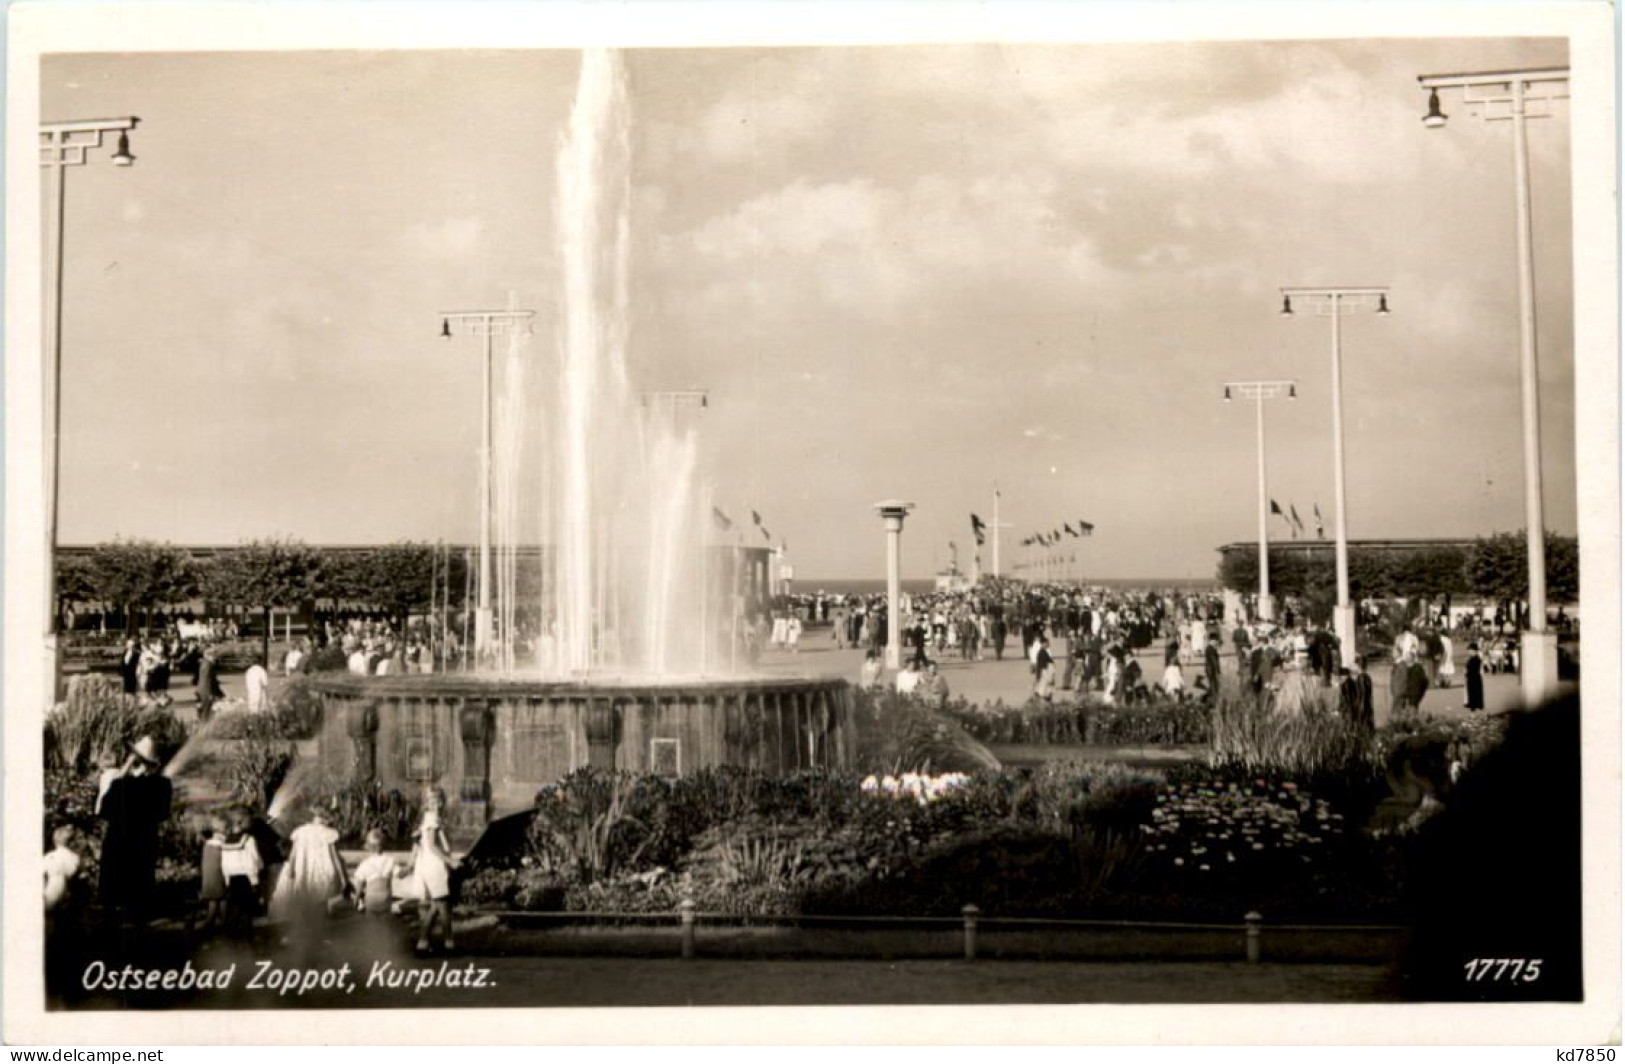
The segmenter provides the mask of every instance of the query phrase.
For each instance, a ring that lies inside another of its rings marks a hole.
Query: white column
[[[1517,239],[1519,266],[1520,356],[1526,523],[1529,585],[1529,628],[1521,637],[1520,672],[1521,688],[1525,703],[1533,706],[1552,693],[1557,683],[1555,634],[1547,631],[1546,610],[1547,602],[1538,365],[1536,339],[1534,271],[1524,81],[1513,81],[1512,115],[1517,209]]]
[[[1330,296],[1333,328],[1332,357],[1332,388],[1334,455],[1335,529],[1335,552],[1337,599],[1333,614],[1333,627],[1340,644],[1340,656],[1343,667],[1349,666],[1356,655],[1356,627],[1353,607],[1350,600],[1345,484],[1345,469],[1341,382],[1341,295],[1333,292]]]
[[[1258,620],[1272,621],[1274,615],[1270,592],[1268,548],[1268,506],[1265,464],[1265,439],[1263,409],[1263,389],[1255,389],[1256,415],[1258,514],[1259,550],[1258,562],[1259,586]]]
[[[479,516],[477,608],[475,630],[475,656],[477,665],[490,648],[492,633],[492,606],[491,599],[492,577],[491,544],[492,463],[493,428],[492,399],[493,323],[488,319],[483,322],[485,346],[482,382],[482,440],[480,452],[480,499]]]
[[[50,304],[45,313],[47,371],[45,413],[48,420],[47,444],[50,450],[46,463],[48,519],[45,548],[45,617],[43,646],[48,707],[53,705],[60,693],[61,667],[57,614],[57,574],[56,555],[59,507],[61,384],[61,334],[64,269],[63,243],[65,230],[65,163],[62,159],[61,141],[66,135],[58,133],[52,139],[51,183],[53,217],[48,252],[50,260],[46,291]]]

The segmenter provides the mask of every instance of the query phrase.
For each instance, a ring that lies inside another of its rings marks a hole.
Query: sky
[[[995,487],[1001,493],[1006,571],[1023,536],[1086,519],[1096,530],[1080,549],[1083,570],[1101,577],[1210,577],[1220,544],[1256,537],[1254,408],[1220,400],[1226,380],[1296,379],[1299,398],[1266,405],[1269,495],[1332,524],[1331,320],[1278,314],[1280,285],[1390,285],[1392,314],[1343,319],[1348,526],[1351,538],[1474,536],[1523,526],[1512,148],[1508,123],[1479,122],[1447,94],[1448,127],[1424,130],[1418,74],[1566,64],[1561,39],[644,50],[626,54],[632,110],[630,370],[637,389],[707,388],[699,434],[717,506],[740,522],[757,510],[803,579],[882,577],[885,553],[876,500],[914,501],[904,538],[904,576],[929,576],[956,541],[968,563],[972,511],[991,521]],[[67,175],[61,542],[137,537],[201,544],[287,534],[320,544],[475,538],[480,386],[476,340],[439,338],[440,309],[517,306],[538,311],[534,357],[551,358],[559,269],[553,244],[554,156],[575,87],[574,50],[55,55],[41,62],[45,120],[138,114],[133,167],[83,166]],[[1570,175],[1567,103],[1530,127],[1547,526],[1571,535],[1576,528]]]

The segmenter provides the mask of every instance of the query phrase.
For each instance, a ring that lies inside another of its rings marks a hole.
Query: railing
[[[1397,936],[1408,931],[1404,926],[1379,924],[1267,924],[1261,912],[1249,910],[1238,923],[988,916],[975,904],[964,905],[959,916],[801,915],[743,915],[700,911],[692,900],[684,899],[675,912],[537,911],[504,911],[484,913],[504,923],[518,922],[581,925],[646,925],[657,929],[677,926],[682,959],[693,959],[699,952],[702,925],[790,926],[801,927],[890,927],[904,929],[959,929],[964,960],[975,961],[980,953],[979,935],[985,930],[1002,928],[1089,931],[1139,931],[1179,934],[1235,934],[1242,940],[1241,954],[1248,963],[1259,963],[1264,959],[1266,931],[1276,934],[1299,934]]]

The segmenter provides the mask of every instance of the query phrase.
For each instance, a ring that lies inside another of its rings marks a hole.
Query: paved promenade
[[[1033,683],[1030,667],[1016,646],[1008,647],[1003,661],[994,661],[989,653],[983,661],[965,662],[953,650],[936,660],[953,697],[965,697],[974,703],[987,704],[1002,700],[1008,706],[1020,706],[1030,697]],[[826,628],[806,635],[798,652],[771,650],[764,655],[760,666],[766,671],[843,676],[857,682],[864,659],[863,651],[853,649],[837,650]],[[1464,659],[1457,658],[1458,681],[1449,688],[1431,687],[1421,704],[1423,715],[1465,718],[1464,689],[1459,679]],[[1519,699],[1518,677],[1509,674],[1485,675],[1486,710],[1495,714],[1517,706]],[[1390,668],[1386,662],[1368,668],[1374,685],[1376,719],[1379,726],[1387,721],[1392,710],[1388,690]],[[1148,683],[1161,678],[1164,648],[1153,646],[1136,654]],[[1064,668],[1064,639],[1052,642],[1058,668]],[[1233,653],[1222,658],[1223,675],[1233,677],[1236,665]],[[1187,687],[1193,683],[1198,670],[1186,666],[1184,674]]]

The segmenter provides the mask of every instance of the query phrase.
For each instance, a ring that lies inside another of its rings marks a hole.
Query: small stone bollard
[[[685,898],[680,902],[679,910],[681,929],[681,955],[684,960],[691,959],[695,956],[695,904],[691,898]]]
[[[980,910],[975,904],[968,904],[962,907],[964,947],[964,960],[973,961],[977,958],[977,923]]]
[[[1245,938],[1246,960],[1250,963],[1258,963],[1261,958],[1261,946],[1263,919],[1262,914],[1256,911],[1249,911],[1244,918],[1246,926],[1245,931]]]

